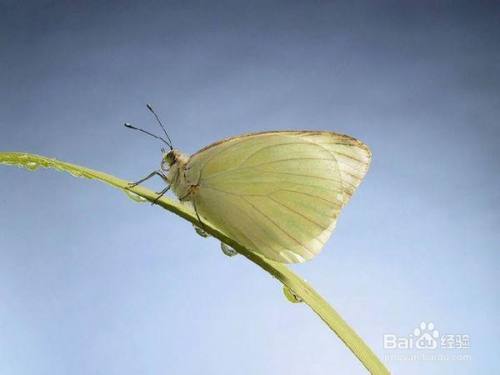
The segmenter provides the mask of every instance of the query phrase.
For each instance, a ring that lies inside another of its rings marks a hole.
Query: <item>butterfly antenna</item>
[[[134,126],[129,123],[125,123],[124,126],[130,129],[136,130],[146,134],[150,136],[160,140],[166,144],[170,149],[171,150],[173,149],[170,143],[169,143],[163,138],[149,132],[145,130]]]
[[[164,133],[170,144],[170,148],[172,149],[172,145],[171,147],[172,142],[164,126],[159,117],[154,110],[150,104],[148,104],[146,105],[148,109],[154,116],[156,120],[162,129]]]

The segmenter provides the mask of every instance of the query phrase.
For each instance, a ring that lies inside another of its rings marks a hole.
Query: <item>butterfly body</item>
[[[191,201],[201,221],[209,223],[246,247],[259,253],[270,259],[285,263],[297,263],[310,259],[321,250],[334,228],[341,209],[348,201],[367,171],[371,157],[368,147],[361,142],[351,137],[331,132],[297,131],[277,131],[248,134],[223,140],[206,147],[189,157],[175,149],[163,155],[162,168],[173,191],[181,201]]]
[[[161,165],[161,169],[166,176],[166,178],[172,190],[181,201],[189,200],[191,186],[195,184],[187,178],[186,171],[186,165],[190,157],[175,148],[164,155]]]

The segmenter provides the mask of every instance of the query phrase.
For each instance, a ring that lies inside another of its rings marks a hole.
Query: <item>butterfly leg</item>
[[[206,228],[205,225],[201,219],[199,215],[197,210],[195,198],[194,200],[193,198],[192,202],[197,218],[201,225],[201,229],[205,232],[206,232]]]
[[[206,232],[205,227],[205,226],[198,213],[196,205],[196,197],[194,196],[193,195],[192,202],[197,218],[201,225],[201,229]],[[200,170],[198,177],[198,183],[197,181],[196,185],[192,185],[193,188],[197,189],[200,185],[201,176],[201,172]]]
[[[171,186],[172,185],[168,185],[167,187],[162,190],[162,191],[157,193],[158,195],[151,203],[152,205],[157,204],[157,203],[162,196],[167,192],[168,192]]]
[[[154,171],[149,174],[149,175],[138,181],[133,183],[129,183],[129,187],[134,187],[140,184],[156,175],[160,176],[164,181],[167,181],[167,177],[160,171]]]

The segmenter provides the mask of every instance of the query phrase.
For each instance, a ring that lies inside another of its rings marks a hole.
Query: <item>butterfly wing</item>
[[[257,133],[231,138],[215,143],[192,155],[187,164],[188,180],[197,181],[199,186],[193,198],[193,202],[201,219],[209,222],[220,230],[246,247],[270,259],[285,263],[304,262],[320,252],[335,226],[340,209],[346,204],[366,173],[371,156],[368,146],[353,138],[331,132],[285,131]]]

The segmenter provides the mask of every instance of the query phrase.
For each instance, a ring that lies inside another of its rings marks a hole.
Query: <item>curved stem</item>
[[[296,296],[310,307],[331,329],[337,335],[362,363],[371,374],[389,374],[389,372],[373,352],[343,319],[312,287],[283,264],[269,260],[246,248],[225,235],[205,222],[203,224],[199,222],[194,211],[188,205],[183,205],[166,197],[162,197],[156,203],[160,206],[198,226],[202,226],[207,233],[232,247],[240,253],[276,278]],[[158,195],[152,191],[141,186],[129,187],[129,182],[111,175],[73,164],[37,155],[17,152],[0,152],[0,164],[12,165],[33,170],[42,167],[68,172],[74,176],[99,180],[122,190],[136,200],[145,200],[153,202]]]

